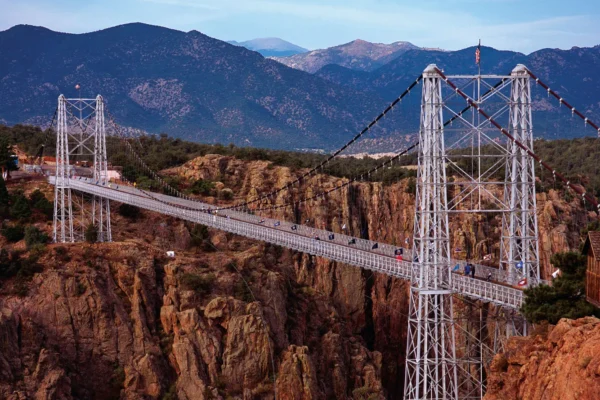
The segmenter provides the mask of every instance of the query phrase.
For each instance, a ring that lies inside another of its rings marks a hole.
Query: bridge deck
[[[231,210],[224,211],[219,214],[209,213],[202,209],[214,208],[214,205],[200,203],[160,194],[143,192],[132,187],[111,185],[111,187],[98,186],[83,178],[74,178],[64,183],[76,190],[174,217],[190,221],[251,238],[271,243],[302,252],[379,272],[407,280],[411,280],[411,262],[397,260],[393,252],[399,247],[378,243],[378,249],[372,249],[375,242],[335,233],[333,241],[328,239],[330,232],[288,222],[265,218]],[[457,293],[491,302],[512,308],[519,308],[523,300],[523,291],[506,284],[505,271],[490,267],[480,266],[475,270],[478,277],[487,277],[488,272],[492,273],[492,283],[481,279],[475,279],[458,274],[452,274],[451,289]],[[50,184],[55,184],[55,177],[49,177]],[[355,239],[356,244],[347,244],[351,239]],[[405,249],[405,257],[411,257]],[[295,224],[296,230],[291,229]]]

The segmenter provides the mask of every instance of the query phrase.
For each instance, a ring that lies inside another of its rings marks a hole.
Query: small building
[[[583,252],[587,257],[586,284],[586,295],[587,301],[600,308],[600,231],[590,231],[583,248]]]
[[[121,179],[121,173],[118,171],[109,169],[108,171],[107,169],[107,178],[111,181],[120,181]]]

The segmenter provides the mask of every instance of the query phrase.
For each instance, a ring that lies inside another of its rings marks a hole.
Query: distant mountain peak
[[[382,66],[407,51],[420,48],[411,43],[404,41],[399,41],[389,44],[371,42],[361,39],[356,39],[350,42],[329,48],[316,50],[288,57],[274,57],[274,59],[288,66],[298,69],[313,73],[325,66],[329,64],[336,64],[348,68],[360,71],[372,71]]]
[[[308,52],[308,50],[292,43],[276,37],[268,37],[264,38],[258,38],[241,42],[233,41],[229,41],[230,44],[244,47],[250,50],[257,51],[266,57],[271,56],[289,56]]]

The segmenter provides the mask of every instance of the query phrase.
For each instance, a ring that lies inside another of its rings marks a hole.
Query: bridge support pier
[[[442,81],[435,69],[435,65],[430,65],[424,71],[423,80],[419,145],[417,188],[415,207],[415,218],[413,246],[412,280],[404,392],[406,400],[429,399],[458,399],[458,386],[453,305],[453,296],[451,290],[450,253],[445,152],[443,129],[443,108],[441,87]]]
[[[512,283],[522,286],[536,285],[540,279],[538,230],[536,208],[536,198],[534,160],[527,152],[509,140],[508,145],[508,156],[506,166],[506,182],[504,192],[504,200],[509,209],[503,213],[501,249],[501,267],[509,272],[509,278]],[[533,142],[530,79],[526,68],[522,65],[517,65],[511,73],[512,84],[509,108],[509,129],[512,136],[533,151]]]

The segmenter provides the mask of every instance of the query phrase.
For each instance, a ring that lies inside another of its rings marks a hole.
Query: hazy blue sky
[[[21,23],[45,26],[54,30],[77,33],[92,31],[129,22],[144,22],[186,31],[194,29],[223,40],[244,40],[259,37],[279,37],[310,49],[327,47],[347,42],[357,38],[384,43],[406,40],[420,46],[456,49],[474,45],[480,37],[484,44],[498,48],[529,52],[546,47],[569,48],[573,46],[592,46],[600,43],[600,0],[429,0],[413,1],[387,0],[110,0],[0,0],[0,31]]]

